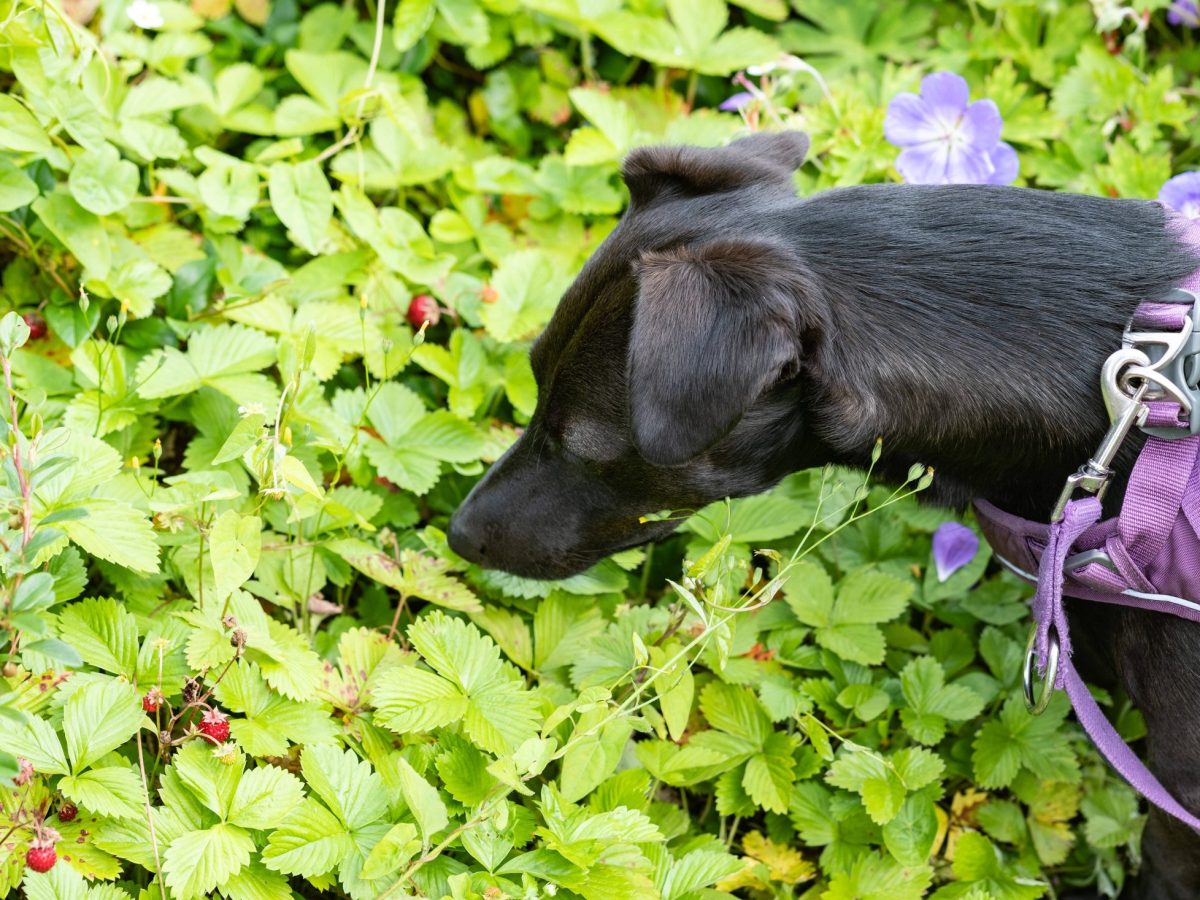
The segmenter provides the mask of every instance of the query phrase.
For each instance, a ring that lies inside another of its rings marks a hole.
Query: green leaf
[[[472,625],[436,612],[422,618],[409,629],[410,641],[442,678],[436,681],[425,673],[415,679],[402,668],[387,672],[376,691],[381,714],[390,717],[383,723],[397,732],[413,728],[414,723],[435,721],[445,725],[460,717],[466,733],[481,748],[497,754],[506,753],[537,733],[538,716],[536,699],[524,688],[517,669],[501,660],[497,646]],[[455,693],[465,696],[466,703],[453,697]]]
[[[144,719],[140,698],[134,685],[105,677],[88,683],[71,693],[65,705],[63,723],[73,773],[78,774],[106,754],[120,746],[136,734]]]
[[[334,871],[348,855],[354,851],[354,843],[349,833],[336,816],[310,796],[270,836],[261,857],[268,868],[285,874],[312,878]]]
[[[679,900],[714,884],[721,879],[741,870],[743,866],[742,861],[728,853],[710,849],[695,849],[659,869],[661,874],[656,879],[662,900]]]
[[[189,900],[194,897],[210,896],[218,888],[250,862],[250,855],[255,848],[252,838],[243,830],[233,825],[218,823],[210,828],[186,832],[173,840],[163,855],[163,867],[166,882],[178,900]]]
[[[303,801],[303,786],[298,778],[285,770],[270,765],[246,771],[238,782],[228,814],[228,822],[252,830],[265,830],[275,826],[289,815]]]
[[[1040,778],[1075,783],[1080,778],[1079,765],[1062,726],[1069,705],[1060,696],[1055,699],[1048,710],[1040,716],[1035,717],[1026,712],[1022,699],[1013,696],[1006,702],[998,717],[983,723],[973,743],[972,761],[977,782],[982,788],[1009,786],[1023,766]]]
[[[417,837],[417,829],[411,823],[396,823],[375,845],[365,859],[360,877],[366,880],[373,880],[385,877],[409,861],[421,848],[421,842]]]
[[[75,199],[60,191],[39,198],[33,202],[32,209],[46,227],[82,264],[89,278],[104,279],[109,275],[113,254],[109,236],[97,216],[80,206]]]
[[[263,428],[266,423],[266,417],[264,413],[259,412],[248,414],[240,418],[235,426],[212,460],[212,465],[216,466],[239,458],[249,449],[256,444],[262,435]]]
[[[271,338],[256,330],[238,325],[222,325],[197,331],[189,341],[186,353],[171,347],[149,354],[137,367],[138,394],[144,398],[154,399],[192,393],[204,386],[212,387],[226,394],[239,403],[258,402],[273,408],[277,399],[276,388],[262,376],[255,374],[276,361],[276,344]]]
[[[6,720],[0,728],[0,750],[29,760],[36,771],[48,774],[66,774],[70,771],[61,741],[53,726],[37,716],[28,713],[19,725]]]
[[[908,797],[894,818],[883,827],[883,839],[888,850],[898,861],[906,865],[922,865],[927,862],[937,839],[939,824],[934,803],[925,793],[919,793]]]
[[[461,719],[467,708],[468,700],[455,685],[435,674],[412,666],[404,666],[384,673],[374,691],[379,723],[400,734],[425,732],[449,725]]]
[[[436,788],[427,781],[402,757],[395,757],[395,764],[402,795],[419,827],[424,842],[429,845],[432,836],[446,828],[449,823],[449,816],[445,805]],[[405,838],[402,844],[407,844],[409,839]]]
[[[968,688],[958,685],[945,686],[945,673],[940,663],[932,657],[920,657],[911,661],[901,673],[901,689],[910,708],[901,711],[901,720],[905,728],[915,740],[930,745],[938,743],[944,735],[946,721],[964,721],[981,714],[985,699]]]
[[[829,888],[822,896],[824,900],[921,900],[933,880],[933,870],[927,865],[906,866],[887,856],[876,853],[866,853],[859,856],[848,870],[834,876],[830,881]]]
[[[71,169],[68,181],[72,195],[81,207],[99,216],[110,215],[125,209],[137,193],[139,175],[137,167],[133,163],[122,159],[118,151],[109,144],[103,143],[98,146],[87,150],[75,161]]]
[[[313,161],[296,164],[277,163],[271,166],[269,176],[269,192],[271,203],[280,219],[302,247],[315,255],[332,219],[333,207],[332,193],[327,179],[319,164]]]
[[[159,548],[150,522],[146,516],[128,504],[105,498],[95,497],[77,501],[61,509],[82,510],[87,515],[62,521],[59,526],[73,542],[89,554],[136,571],[149,574],[158,572]]]
[[[145,794],[138,773],[133,768],[125,766],[106,766],[89,770],[75,776],[66,776],[59,781],[58,788],[64,795],[86,809],[104,816],[119,818],[135,818],[145,816]]]
[[[19,168],[4,158],[0,156],[0,212],[8,212],[30,204],[40,195],[37,185]]]
[[[209,537],[211,558],[215,582],[215,601],[221,601],[242,585],[254,572],[260,558],[262,521],[256,516],[242,516],[231,509],[220,515],[212,527]]]
[[[54,149],[46,133],[31,113],[13,96],[2,94],[0,98],[0,148],[21,152],[27,152],[43,156],[51,153]]]
[[[760,807],[771,812],[786,813],[794,780],[794,761],[790,735],[776,731],[766,740],[762,753],[752,756],[747,762],[742,784],[750,798]]]
[[[408,50],[422,38],[433,22],[436,12],[434,0],[400,0],[394,13],[392,37],[395,49],[402,52]]]
[[[203,740],[190,741],[174,755],[173,771],[196,799],[208,809],[223,819],[227,819],[241,778],[244,761],[240,754],[234,765],[226,765],[214,756],[212,745]]]
[[[118,602],[111,599],[89,599],[68,606],[60,613],[58,628],[60,637],[69,642],[87,663],[117,675],[133,678],[137,671],[138,645],[137,620]]]
[[[510,341],[528,337],[541,330],[548,321],[567,285],[561,268],[548,253],[538,250],[523,250],[506,257],[495,272],[493,283],[497,296],[496,301],[484,305],[480,313],[483,323],[489,334],[501,341]]]
[[[380,820],[387,812],[386,793],[381,779],[368,762],[358,759],[351,750],[343,752],[332,746],[305,747],[301,755],[301,769],[308,787],[337,815],[350,832]]]
[[[760,747],[774,734],[771,723],[753,692],[747,688],[737,687],[713,680],[701,691],[700,706],[705,718],[715,728],[748,740]]]
[[[571,739],[567,743],[567,750],[562,759],[559,784],[563,798],[572,802],[578,801],[591,792],[616,770],[632,732],[632,724],[626,716],[609,720],[610,711],[607,706],[601,706],[580,716]]]

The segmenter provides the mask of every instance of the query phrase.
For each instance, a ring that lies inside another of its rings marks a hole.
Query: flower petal
[[[973,148],[989,152],[999,143],[1002,124],[1002,119],[996,103],[989,99],[983,99],[970,104],[963,115],[960,127],[960,133]]]
[[[1019,171],[1019,159],[1018,155],[1012,146],[1004,142],[1000,142],[990,153],[990,160],[994,170],[986,183],[996,185],[1010,185],[1016,178]]]
[[[1178,175],[1170,179],[1161,187],[1158,200],[1169,207],[1190,217],[1196,217],[1189,213],[1200,205],[1200,171],[1193,171]]]
[[[942,71],[930,74],[923,79],[921,85],[921,97],[927,105],[933,117],[943,125],[945,130],[953,129],[967,108],[969,97],[969,88],[965,79],[955,73]]]
[[[719,105],[719,109],[726,111],[735,111],[740,109],[754,99],[751,93],[745,91],[734,94],[728,98]]]
[[[972,561],[979,548],[979,538],[971,529],[957,522],[945,522],[935,530],[932,542],[933,558],[940,583],[946,581],[949,577]]]
[[[946,170],[947,183],[960,184],[989,184],[995,170],[989,154],[986,150],[968,146],[958,145],[952,147],[949,153]]]
[[[1200,5],[1194,0],[1174,0],[1169,7],[1167,14],[1167,22],[1172,25],[1183,25],[1190,28],[1200,27]]]
[[[884,123],[884,133],[887,140],[896,146],[905,147],[943,138],[946,130],[933,117],[927,104],[914,93],[900,93],[889,104]]]
[[[948,166],[949,144],[944,141],[931,141],[903,150],[897,158],[896,167],[908,184],[948,184],[947,172]]]

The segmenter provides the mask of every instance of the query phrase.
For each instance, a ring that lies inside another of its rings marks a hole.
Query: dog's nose
[[[479,528],[469,510],[468,505],[463,505],[451,517],[447,533],[448,543],[454,552],[470,562],[484,564],[486,559],[486,546],[482,533],[483,529]]]

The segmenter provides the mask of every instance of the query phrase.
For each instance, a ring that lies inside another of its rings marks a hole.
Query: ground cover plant
[[[934,474],[917,467],[900,487],[839,471],[800,472],[764,496],[678,512],[679,535],[560,582],[532,582],[469,566],[446,547],[445,521],[479,475],[513,440],[537,403],[526,351],[572,275],[613,225],[626,200],[617,165],[629,148],[662,140],[715,145],[757,127],[803,127],[814,140],[798,191],[892,179],[987,181],[1163,201],[1200,216],[1196,88],[1195,3],[865,0],[384,0],[320,4],[290,0],[0,0],[0,895],[32,898],[543,897],[623,898],[1034,899],[1090,883],[1112,897],[1138,862],[1139,801],[1101,762],[1058,700],[1040,719],[1025,714],[1018,684],[1029,590],[997,569],[969,526],[915,501]],[[1103,698],[1129,740],[1140,736],[1140,719],[1121,697]],[[961,135],[936,126],[945,107],[973,125]]]

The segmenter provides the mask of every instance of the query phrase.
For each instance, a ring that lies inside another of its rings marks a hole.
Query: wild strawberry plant
[[[1185,3],[895,2],[824,0],[408,0],[335,5],[284,0],[0,0],[0,657],[0,894],[41,898],[535,897],[632,898],[1035,898],[1086,883],[1112,896],[1138,858],[1139,803],[1099,762],[1058,701],[1037,720],[1024,713],[1018,685],[1028,589],[997,570],[971,533],[912,497],[931,477],[918,466],[904,486],[873,486],[849,472],[799,472],[767,495],[681,512],[679,535],[559,582],[532,582],[468,565],[447,548],[444,523],[476,478],[513,440],[537,404],[527,345],[626,203],[617,163],[634,146],[663,140],[716,145],[749,128],[799,126],[813,134],[815,155],[796,180],[800,191],[901,177],[974,177],[1119,196],[1162,196],[1187,214],[1200,209],[1195,183],[1194,10]],[[899,154],[911,151],[929,76],[993,124],[951,172]],[[1139,737],[1137,713],[1106,697],[1128,738]]]

